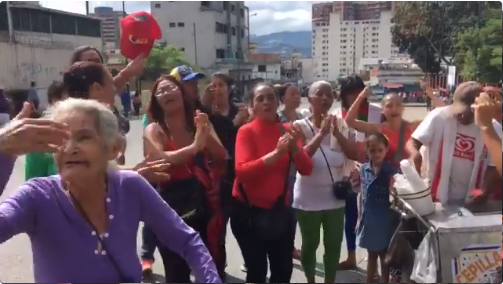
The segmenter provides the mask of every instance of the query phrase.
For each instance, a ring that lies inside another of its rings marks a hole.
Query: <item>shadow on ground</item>
[[[341,270],[337,271],[336,283],[364,283],[366,276],[365,270],[359,267],[354,270],[344,270],[346,271]],[[316,263],[316,276],[321,278],[325,278],[324,265],[320,263]],[[303,272],[302,265],[297,263],[293,263],[294,269],[296,269]]]
[[[143,279],[142,283],[165,283],[165,279],[164,276],[157,274],[156,275],[155,273],[150,276],[144,279]],[[227,279],[226,283],[245,283],[244,279],[241,279],[228,274],[227,275]]]

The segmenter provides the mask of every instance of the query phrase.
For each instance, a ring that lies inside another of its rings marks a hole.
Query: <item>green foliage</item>
[[[478,27],[474,27],[460,33],[457,38],[456,48],[457,52],[455,57],[457,65],[460,66],[460,73],[464,78],[478,80],[485,83],[497,83],[501,80],[502,72],[502,16],[502,11],[499,9],[490,9],[484,14],[487,20],[484,25]]]
[[[144,77],[147,79],[154,80],[162,74],[169,74],[174,67],[181,65],[187,65],[191,67],[195,70],[199,69],[195,65],[186,58],[182,51],[180,51],[177,47],[170,45],[163,46],[155,46],[152,50],[149,57],[147,58],[145,71],[144,72]]]
[[[501,13],[501,2],[480,2],[470,1],[466,2],[442,1],[415,1],[413,2],[397,2],[395,13],[393,20],[395,24],[391,30],[393,43],[398,46],[402,50],[410,54],[412,58],[425,72],[432,73],[437,73],[440,69],[440,61],[448,64],[452,64],[454,55],[456,50],[456,42],[459,33],[463,32],[472,27],[485,24],[485,19],[482,14],[486,10],[490,8],[499,8]]]

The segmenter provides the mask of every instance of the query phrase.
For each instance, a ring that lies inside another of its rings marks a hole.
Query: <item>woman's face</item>
[[[319,85],[313,89],[312,89],[308,97],[309,102],[311,106],[312,114],[325,114],[329,111],[332,106],[334,100],[334,96],[331,87],[324,85]]]
[[[183,109],[183,101],[182,92],[180,88],[173,82],[169,80],[162,80],[158,85],[155,94],[157,101],[165,113],[170,113],[178,110]]]
[[[118,147],[107,147],[99,132],[96,127],[96,122],[93,116],[87,113],[80,111],[75,111],[63,114],[55,118],[56,122],[64,123],[69,126],[71,133],[70,138],[60,151],[54,154],[54,158],[59,170],[59,172],[63,179],[70,180],[87,180],[91,177],[96,177],[107,170],[108,162],[116,157],[118,153]]]
[[[402,100],[397,94],[389,94],[384,97],[382,103],[383,101],[383,107],[382,112],[388,121],[391,120],[397,119],[401,119],[404,111]]]
[[[276,93],[274,89],[266,85],[262,85],[257,87],[254,91],[253,96],[253,112],[255,117],[264,120],[268,120],[272,121],[276,119],[278,106],[279,102]]]
[[[300,105],[301,101],[301,97],[300,92],[298,88],[294,86],[289,86],[285,92],[285,94],[283,98],[283,104],[284,102],[286,108],[293,109],[297,109]]]
[[[217,77],[213,77],[211,83],[213,88],[213,92],[214,98],[217,101],[224,101],[228,100],[229,92],[228,86],[226,82],[222,79]]]
[[[88,50],[84,52],[80,55],[79,61],[88,61],[103,64],[103,63],[101,60],[101,58],[98,53],[94,50]]]
[[[90,90],[89,94],[89,98],[96,100],[104,104],[109,106],[114,105],[115,101],[114,100],[117,92],[115,87],[111,73],[103,66],[103,73],[102,84],[94,83]]]

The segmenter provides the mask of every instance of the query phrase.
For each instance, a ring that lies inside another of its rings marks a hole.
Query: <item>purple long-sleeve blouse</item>
[[[107,230],[102,235],[107,251],[97,249],[99,242],[95,232],[73,205],[71,201],[63,190],[59,176],[32,179],[20,187],[15,194],[0,204],[0,244],[21,233],[27,233],[31,240],[33,255],[34,278],[36,283],[120,283],[125,277],[136,283],[142,282],[141,269],[137,254],[136,239],[140,221],[144,221],[157,235],[161,243],[185,258],[192,270],[198,283],[221,283],[215,264],[197,232],[188,226],[161,198],[144,178],[132,171],[115,171],[109,173],[109,182],[106,202],[109,221]],[[120,273],[111,260],[108,252],[119,266]]]

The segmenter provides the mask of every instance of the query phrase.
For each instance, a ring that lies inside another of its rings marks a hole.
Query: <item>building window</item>
[[[223,9],[224,11],[228,11],[229,7],[229,2],[223,1]]]
[[[176,23],[171,22],[170,24],[169,22],[169,27],[171,28],[176,27]]]
[[[257,65],[257,68],[258,72],[267,72],[267,70],[266,65]]]
[[[161,8],[161,4],[159,3],[155,3],[154,6],[156,8]]]
[[[201,6],[204,7],[210,7],[210,1],[201,1]]]
[[[185,26],[183,22],[178,22],[177,25],[179,27],[184,27]]]
[[[231,4],[231,12],[235,12],[235,5],[233,4]]]
[[[182,46],[179,50],[183,52],[185,52],[185,48],[183,47]]]
[[[236,28],[234,27],[231,28],[232,32],[232,35],[235,36],[236,34]]]
[[[217,58],[221,59],[226,57],[225,54],[225,52],[226,54],[225,49],[216,49],[216,58]]]
[[[244,13],[245,15],[244,10],[243,8],[242,8],[240,8],[240,16],[243,17],[244,17]]]
[[[218,33],[225,33],[226,27],[224,24],[216,22],[216,27],[215,31]]]
[[[245,34],[244,29],[241,29],[241,38],[244,38],[245,36]]]

